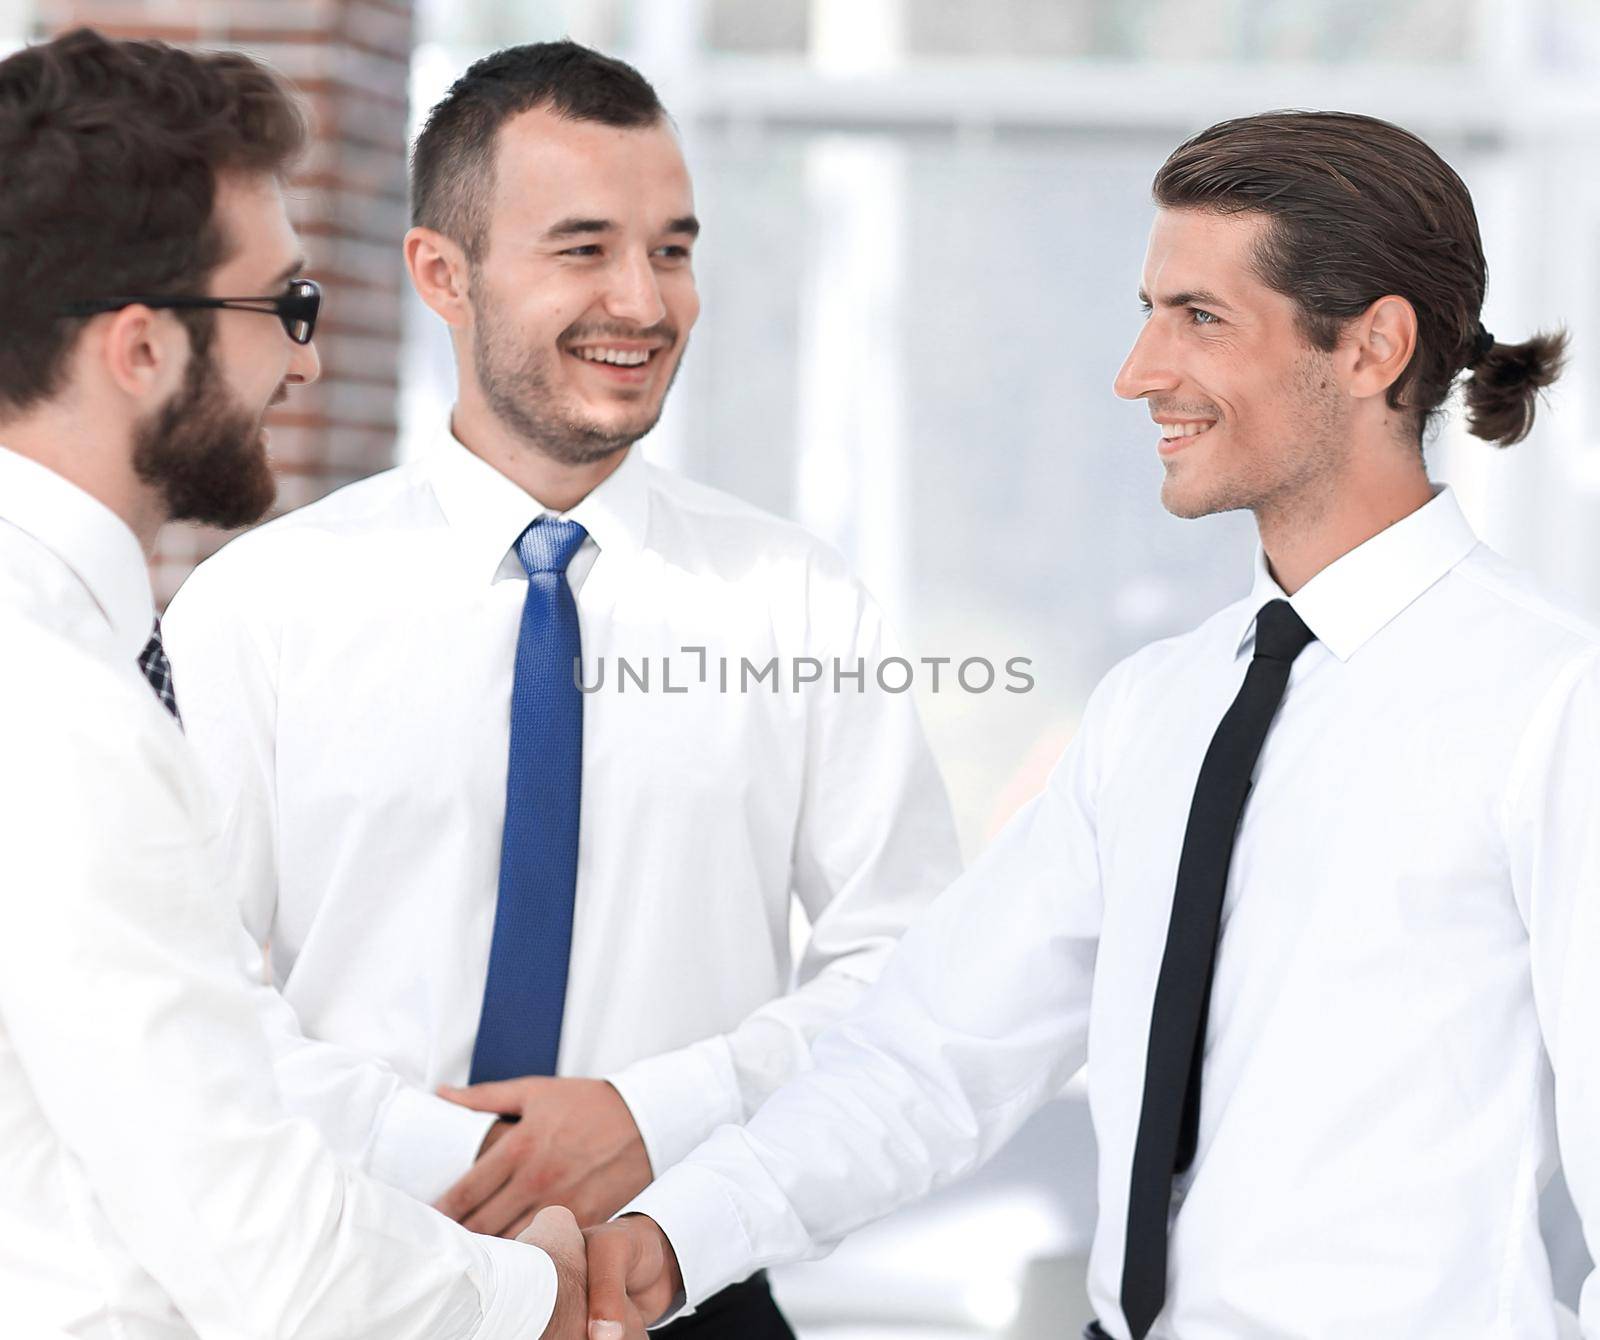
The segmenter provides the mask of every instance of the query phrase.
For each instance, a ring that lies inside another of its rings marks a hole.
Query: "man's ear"
[[[96,361],[108,382],[131,401],[146,406],[164,402],[181,387],[191,353],[188,331],[172,313],[135,304],[94,319],[85,331],[86,353]]]
[[[1348,388],[1352,397],[1367,398],[1385,395],[1407,367],[1417,347],[1418,325],[1415,311],[1408,299],[1395,295],[1387,295],[1374,301],[1348,328],[1345,339]]]
[[[470,296],[470,268],[465,251],[456,241],[435,230],[423,227],[412,227],[405,236],[403,246],[406,267],[414,287],[425,304],[453,328],[462,329],[470,324],[472,310]]]

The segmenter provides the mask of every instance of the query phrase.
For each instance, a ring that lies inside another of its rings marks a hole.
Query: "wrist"
[[[660,1236],[664,1258],[664,1270],[672,1291],[672,1300],[671,1307],[675,1310],[683,1307],[686,1301],[686,1292],[682,1273],[674,1247],[664,1231],[657,1224],[656,1231]]]
[[[681,1270],[673,1244],[660,1224],[648,1215],[640,1212],[633,1212],[621,1218],[637,1220],[641,1228],[658,1247],[662,1258],[662,1277],[669,1283],[673,1296],[674,1307],[681,1306],[684,1300],[684,1286]]]

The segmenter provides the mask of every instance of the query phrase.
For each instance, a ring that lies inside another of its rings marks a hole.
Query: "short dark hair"
[[[1391,408],[1415,414],[1418,442],[1440,412],[1460,371],[1472,369],[1464,389],[1469,432],[1503,446],[1519,441],[1532,429],[1537,393],[1559,376],[1567,342],[1563,332],[1537,334],[1524,343],[1479,346],[1480,315],[1487,284],[1487,270],[1471,195],[1457,173],[1418,137],[1395,125],[1367,116],[1339,112],[1277,111],[1220,122],[1192,137],[1173,152],[1155,176],[1152,192],[1159,206],[1263,215],[1270,221],[1254,260],[1261,281],[1294,300],[1305,337],[1316,349],[1332,350],[1347,322],[1386,294],[1407,298],[1418,316],[1418,348],[1386,397]]]
[[[651,127],[667,115],[652,86],[630,65],[569,40],[511,46],[475,62],[430,112],[413,150],[411,164],[412,225],[431,228],[457,241],[474,261],[482,257],[495,181],[495,145],[500,126],[513,117],[543,106],[569,119],[625,128]]]
[[[66,302],[138,293],[159,296],[199,292],[225,255],[228,243],[213,218],[218,175],[229,171],[285,175],[308,141],[307,120],[294,96],[274,72],[241,53],[185,51],[157,41],[109,40],[91,29],[80,28],[0,60],[0,371],[0,411],[18,412],[54,394],[83,321],[56,315]],[[210,330],[201,313],[182,313],[193,339]]]

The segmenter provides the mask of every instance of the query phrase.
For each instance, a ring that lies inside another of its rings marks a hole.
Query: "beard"
[[[475,303],[474,369],[489,408],[519,438],[562,465],[587,466],[626,449],[656,426],[681,364],[681,358],[663,392],[653,404],[643,403],[632,418],[610,425],[597,424],[562,406],[555,388],[559,378],[560,345],[577,337],[661,338],[668,342],[659,357],[678,344],[678,331],[670,323],[662,322],[646,329],[615,327],[572,328],[563,334],[555,352],[521,345],[514,329],[500,319],[498,311],[486,298]]]
[[[1350,461],[1349,406],[1327,374],[1327,357],[1314,352],[1298,358],[1291,374],[1294,405],[1283,414],[1284,421],[1293,425],[1293,441],[1275,441],[1266,449],[1253,449],[1233,460],[1227,468],[1190,481],[1179,475],[1183,462],[1168,463],[1162,494],[1163,505],[1173,515],[1187,520],[1237,510],[1250,510],[1260,519],[1290,514],[1308,522],[1322,511]],[[1170,413],[1218,414],[1214,407],[1198,408],[1160,405]]]
[[[191,355],[183,384],[166,403],[136,428],[132,463],[140,480],[160,490],[170,520],[195,522],[230,529],[252,524],[265,515],[276,498],[276,485],[261,437],[264,412],[255,415],[236,402],[211,355],[209,332],[190,327]]]

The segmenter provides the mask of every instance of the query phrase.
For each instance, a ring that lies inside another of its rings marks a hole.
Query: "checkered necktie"
[[[154,624],[152,635],[138,658],[139,666],[161,702],[182,727],[182,722],[175,695],[171,666],[162,644],[159,617]]]

